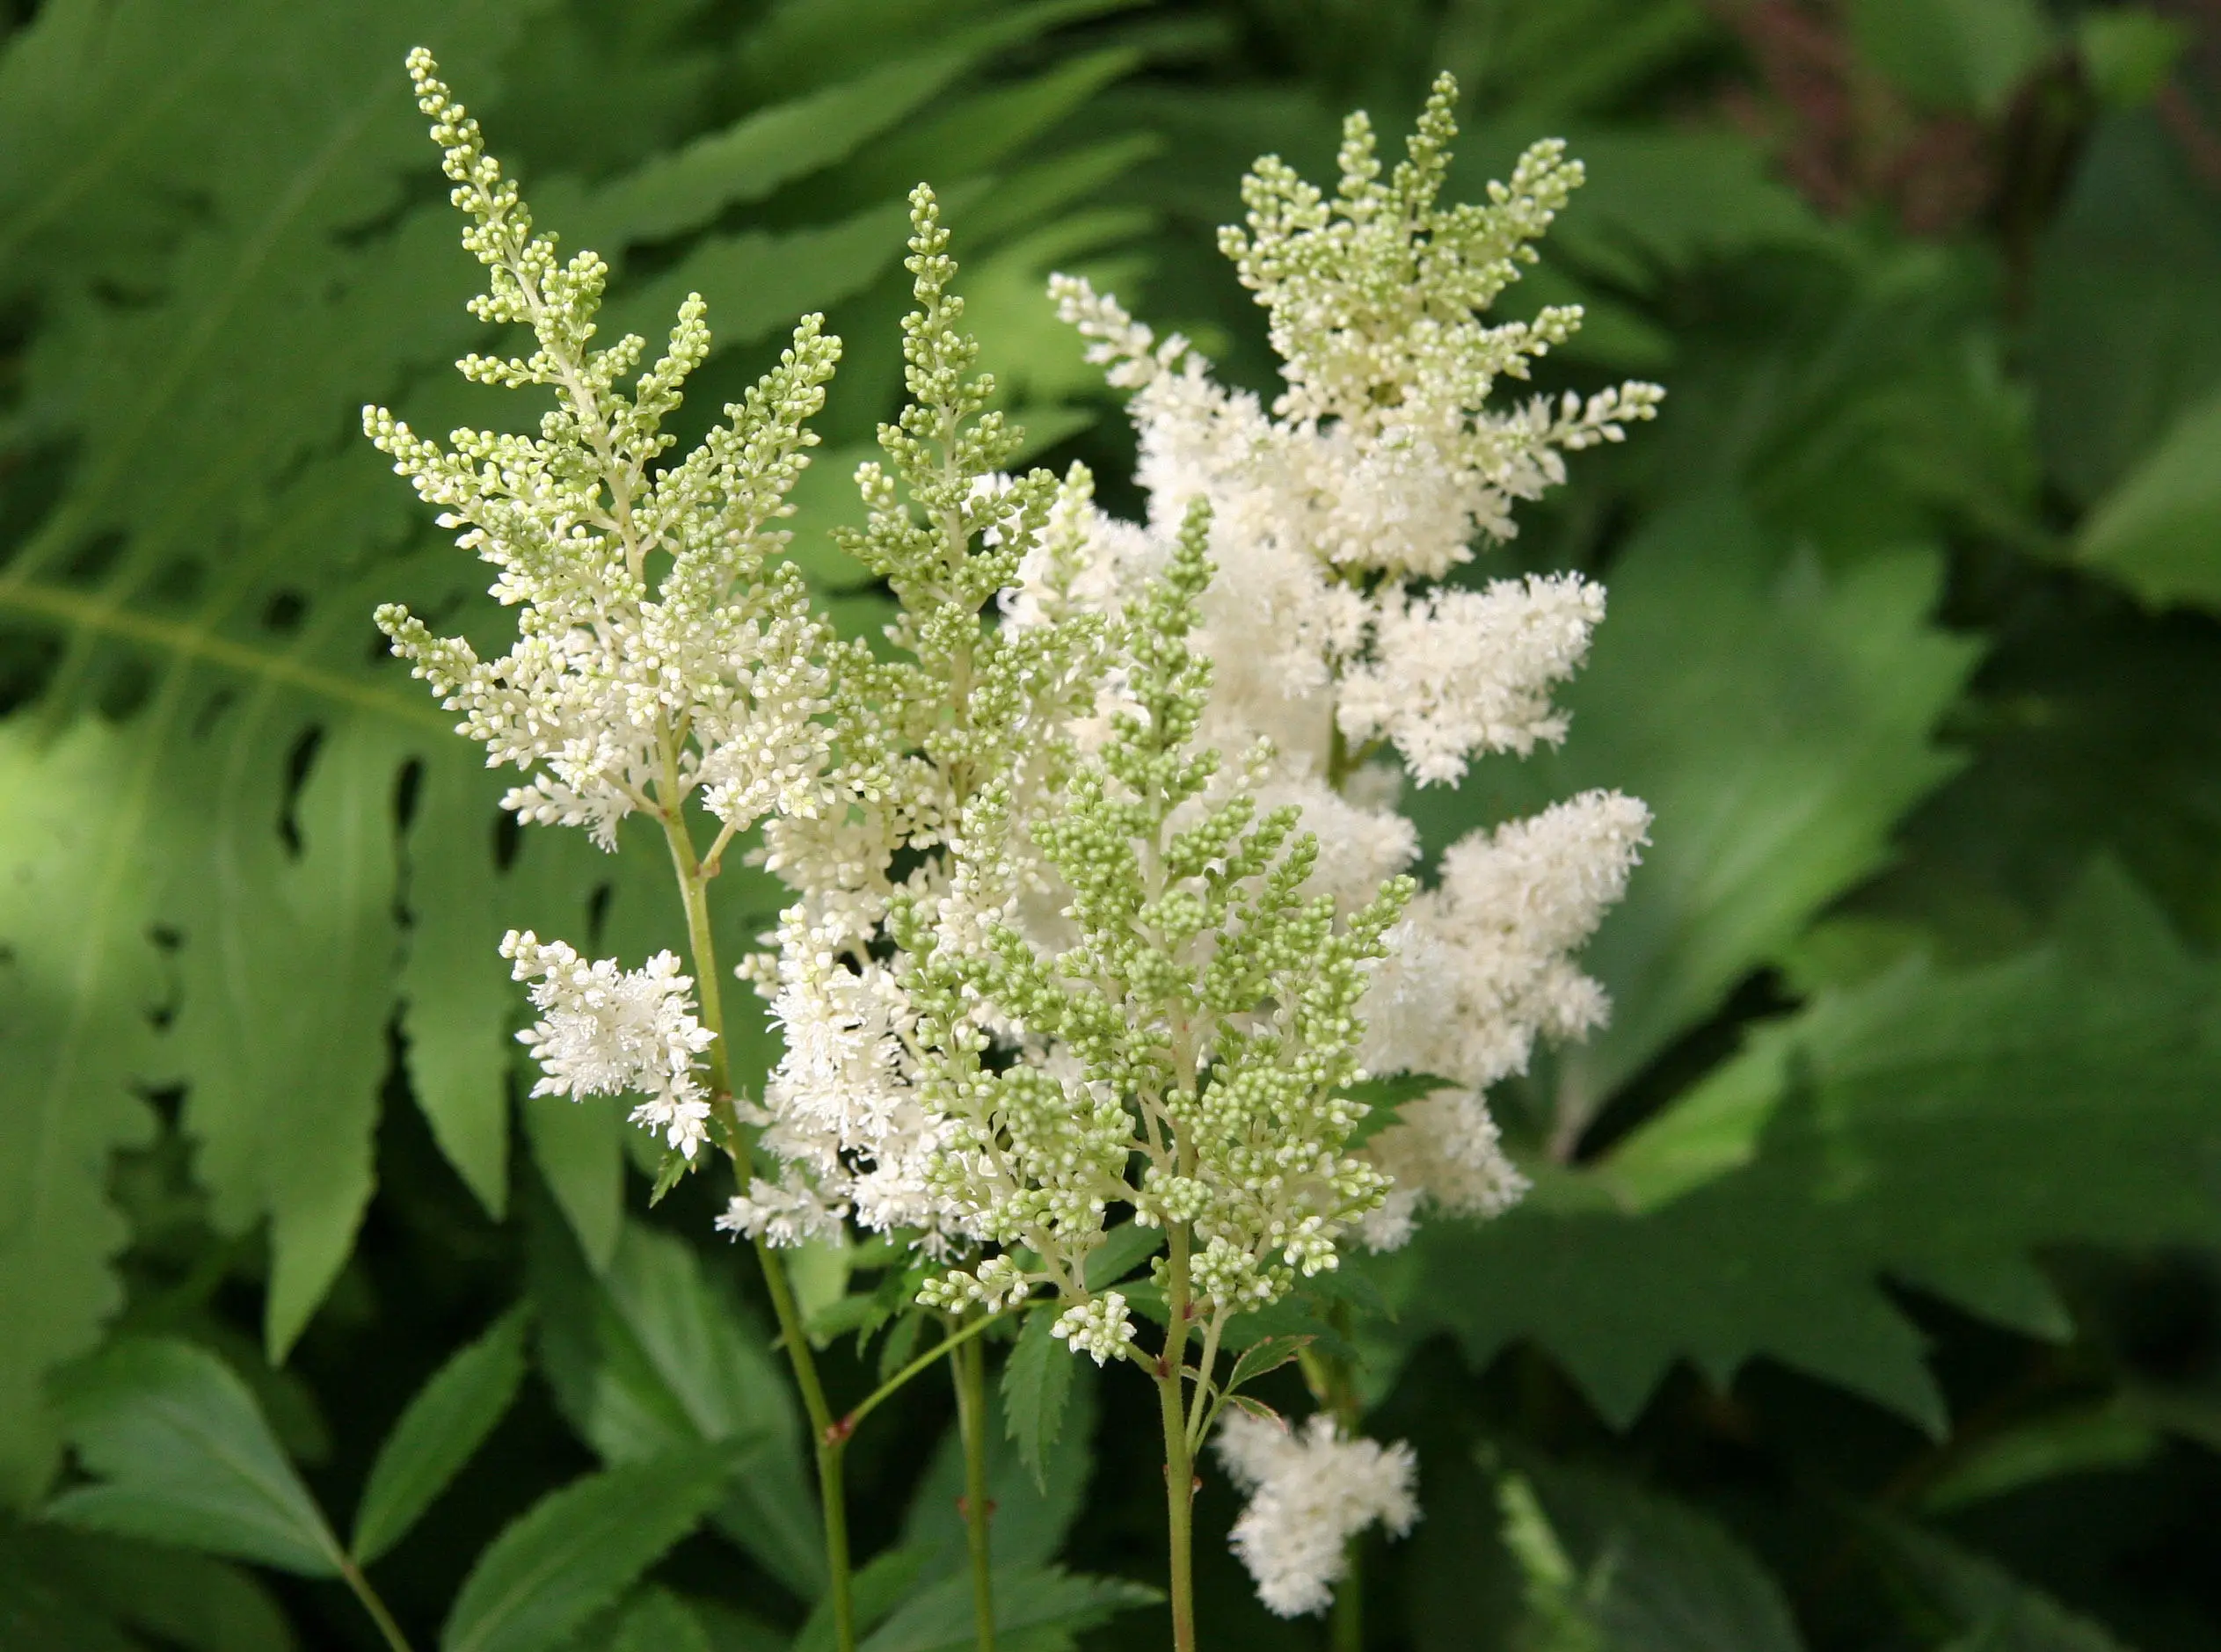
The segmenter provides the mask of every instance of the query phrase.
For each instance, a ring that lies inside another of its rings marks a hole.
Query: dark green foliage
[[[511,1405],[525,1372],[525,1321],[521,1311],[513,1311],[477,1341],[460,1350],[426,1383],[397,1422],[372,1466],[354,1523],[349,1554],[360,1563],[368,1564],[397,1542],[470,1458]]]
[[[847,476],[898,402],[905,192],[929,178],[966,253],[967,320],[1043,459],[1086,458],[1119,512],[1131,439],[1038,295],[1044,270],[1077,265],[1269,393],[1258,318],[1210,244],[1256,153],[1324,171],[1346,107],[1397,127],[1445,67],[1466,85],[1464,196],[1539,135],[1565,135],[1590,178],[1507,309],[1584,302],[1589,324],[1538,387],[1584,389],[1635,371],[1669,386],[1660,422],[1592,455],[1475,575],[1577,566],[1611,590],[1565,747],[1411,799],[1431,846],[1586,785],[1619,785],[1657,811],[1647,862],[1587,956],[1618,1005],[1612,1028],[1493,1098],[1538,1190],[1501,1222],[1445,1224],[1241,1329],[1248,1393],[1300,1416],[1300,1349],[1357,1352],[1369,1431],[1419,1450],[1424,1521],[1404,1543],[1363,1545],[1367,1646],[1423,1652],[2190,1650],[2221,1636],[2221,27],[2196,5],[2072,0],[726,0],[43,1],[0,10],[0,1647],[110,1652],[372,1646],[327,1511],[355,1510],[354,1546],[416,1645],[711,1652],[831,1646],[806,1441],[746,1258],[712,1234],[706,1176],[647,1207],[653,1175],[612,1110],[520,1097],[500,933],[528,925],[635,961],[676,935],[663,846],[500,827],[500,784],[376,646],[370,607],[396,597],[483,628],[475,581],[354,437],[356,408],[382,398],[432,431],[484,416],[445,363],[483,340],[460,309],[471,277],[398,64],[421,40],[517,163],[544,224],[611,258],[610,324],[657,333],[683,291],[704,292],[718,346],[680,421],[688,439],[805,308],[847,339],[794,553],[856,635],[885,613],[831,536],[857,520]],[[1159,1482],[1141,1398],[1074,1364],[1038,1315],[987,1344],[1004,1366],[988,1463],[1005,1652],[1161,1644]],[[862,1612],[873,1652],[971,1644],[947,1385],[936,1370],[869,1420],[848,1447]],[[838,1412],[942,1334],[904,1302],[902,1259],[872,1249],[812,1263],[800,1284]],[[1327,1645],[1326,1626],[1268,1619],[1222,1543],[1238,1506],[1206,1459],[1198,1557],[1206,1644],[1227,1652]],[[735,854],[719,884],[721,946],[739,957],[779,899]],[[735,992],[735,1072],[758,1082],[775,1034]],[[1122,1228],[1090,1268],[1137,1276],[1157,1234]]]
[[[535,1652],[560,1646],[572,1630],[618,1595],[695,1525],[723,1493],[738,1458],[729,1448],[680,1451],[593,1475],[550,1495],[504,1532],[479,1559],[459,1594],[441,1636],[441,1652]]]

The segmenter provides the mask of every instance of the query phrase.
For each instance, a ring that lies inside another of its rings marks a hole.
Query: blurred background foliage
[[[1657,809],[1656,848],[1589,956],[1619,1006],[1612,1029],[1496,1097],[1538,1190],[1515,1213],[1353,1268],[1375,1432],[1418,1447],[1424,1521],[1364,1556],[1367,1644],[1424,1651],[2203,1648],[2221,1637],[2221,4],[2185,0],[12,0],[0,68],[0,1646],[244,1651],[375,1643],[323,1548],[193,1523],[140,1475],[193,1482],[215,1437],[358,1519],[350,1541],[419,1646],[808,1648],[819,1575],[793,1415],[767,1356],[750,1269],[709,1231],[713,1193],[691,1184],[653,1211],[614,1112],[518,1100],[499,932],[530,922],[632,957],[674,932],[658,858],[500,829],[495,782],[375,645],[374,600],[456,611],[475,583],[354,432],[366,399],[436,429],[484,411],[450,374],[471,281],[398,62],[431,43],[565,239],[611,258],[616,320],[648,330],[697,287],[720,343],[693,397],[698,425],[812,307],[849,342],[795,552],[850,625],[877,611],[823,535],[898,385],[901,194],[920,176],[943,192],[989,360],[1045,460],[1088,459],[1119,508],[1131,434],[1038,295],[1049,268],[1081,268],[1263,389],[1272,369],[1256,316],[1212,246],[1258,152],[1325,176],[1346,108],[1398,130],[1443,67],[1466,91],[1458,185],[1472,194],[1535,135],[1566,135],[1591,178],[1509,307],[1588,306],[1546,389],[1652,375],[1671,392],[1660,423],[1598,455],[1475,571],[1578,566],[1607,580],[1613,602],[1562,751],[1414,798],[1430,844],[1589,783],[1620,785]],[[1146,1426],[1144,1394],[1083,1372],[1043,1484],[1001,1462],[996,1543],[1012,1646],[1152,1645],[1160,1501],[1154,1469],[1089,1443]],[[937,1583],[958,1538],[947,1395],[921,1383],[850,1450],[877,1652],[970,1644]],[[1323,1627],[1267,1619],[1220,1543],[1235,1504],[1215,1479],[1203,1493],[1205,1641],[1224,1648],[1322,1647]],[[375,1457],[409,1397],[443,1365],[451,1463],[411,1489]],[[874,1362],[836,1333],[850,1262],[820,1255],[805,1279],[843,1392],[869,1387]],[[573,1546],[537,1617],[486,1606],[531,1549],[511,1522],[532,1509],[531,1539]],[[761,927],[772,897],[744,883],[724,913],[736,940]],[[164,1404],[201,1416],[207,1437],[161,1433]]]

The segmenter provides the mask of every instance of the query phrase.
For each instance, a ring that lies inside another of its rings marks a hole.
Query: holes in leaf
[[[522,839],[522,823],[513,811],[504,808],[496,814],[493,824],[492,859],[497,870],[505,873],[511,868],[521,850]]]
[[[404,835],[409,830],[420,800],[425,772],[422,761],[412,758],[404,764],[397,775],[394,796],[394,817],[397,829]]]
[[[40,694],[58,661],[63,646],[61,637],[48,630],[0,627],[0,716],[11,713]]]
[[[149,1025],[157,1031],[167,1030],[175,1021],[182,995],[182,982],[175,963],[184,943],[183,933],[171,926],[157,922],[149,925],[145,938],[161,959],[163,981],[159,993],[145,1005],[143,1013]]]
[[[89,535],[72,549],[61,571],[69,583],[83,585],[97,582],[113,568],[127,544],[127,535],[120,529],[108,529]]]
[[[101,715],[116,721],[125,720],[140,709],[150,693],[154,679],[153,666],[148,659],[135,655],[120,655],[107,662],[99,680],[95,702]]]
[[[614,891],[613,884],[604,883],[595,887],[586,902],[587,932],[590,951],[599,953]]]
[[[167,562],[147,585],[146,593],[148,600],[157,606],[180,607],[191,601],[200,593],[205,575],[205,564],[194,557],[178,557]]]
[[[298,629],[308,612],[308,600],[302,593],[289,589],[283,589],[272,593],[265,606],[261,619],[262,628],[276,635],[289,635]]]
[[[301,854],[302,841],[297,815],[299,800],[325,733],[321,725],[311,725],[296,739],[288,758],[284,796],[277,827],[289,855],[296,857]]]

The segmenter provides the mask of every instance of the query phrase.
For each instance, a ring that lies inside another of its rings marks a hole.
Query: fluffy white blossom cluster
[[[457,365],[475,382],[553,392],[537,436],[457,429],[442,448],[379,406],[364,410],[365,431],[467,549],[497,569],[490,594],[517,613],[514,645],[486,660],[463,636],[438,637],[400,604],[381,608],[377,622],[496,766],[513,765],[527,776],[503,801],[524,822],[583,826],[605,850],[628,815],[651,816],[692,864],[685,811],[691,800],[719,823],[703,865],[713,871],[729,840],[771,811],[812,816],[828,797],[826,637],[796,570],[770,557],[788,538],[776,525],[815,439],[805,423],[821,405],[840,345],[805,317],[781,360],[689,455],[665,462],[675,439],[661,428],[710,345],[701,298],[685,300],[662,357],[644,368],[641,337],[592,347],[608,267],[591,251],[561,261],[468,115],[419,49],[408,64],[459,207],[471,218],[463,242],[488,270],[488,288],[470,302],[481,321],[530,327],[536,348],[524,358],[467,357]],[[526,1038],[545,1074],[538,1093],[644,1095],[635,1116],[691,1160],[718,1098],[703,1091],[691,1059],[710,1044],[668,952],[633,972],[521,935],[507,949],[547,1017]]]
[[[1347,909],[1418,860],[1418,835],[1396,807],[1403,783],[1455,783],[1475,757],[1561,741],[1569,726],[1550,692],[1581,664],[1606,608],[1603,588],[1575,574],[1456,584],[1477,542],[1512,536],[1511,508],[1564,478],[1563,454],[1623,437],[1626,422],[1651,417],[1663,392],[1646,383],[1491,411],[1486,398],[1579,325],[1577,308],[1546,308],[1533,322],[1489,324],[1482,318],[1583,177],[1556,142],[1536,144],[1483,204],[1439,207],[1455,91],[1446,77],[1437,85],[1404,159],[1386,179],[1364,116],[1346,125],[1338,192],[1330,198],[1270,157],[1246,180],[1247,228],[1225,230],[1221,244],[1267,313],[1286,386],[1271,405],[1219,384],[1186,339],[1162,338],[1082,280],[1059,277],[1052,291],[1115,385],[1130,389],[1150,514],[1145,526],[1092,519],[1082,565],[1060,570],[1069,587],[1114,610],[1163,562],[1174,528],[1194,499],[1209,502],[1220,578],[1206,599],[1198,646],[1220,666],[1204,733],[1224,750],[1271,744],[1256,790],[1262,802],[1295,806],[1324,842],[1318,876]],[[1438,884],[1414,900],[1364,1003],[1369,1071],[1431,1074],[1454,1085],[1407,1107],[1367,1150],[1397,1185],[1363,1231],[1379,1247],[1403,1242],[1420,1204],[1486,1215],[1516,1200],[1525,1183],[1504,1154],[1480,1091],[1526,1066],[1536,1037],[1577,1038],[1606,1019],[1606,999],[1571,958],[1620,893],[1647,833],[1648,811],[1617,793],[1595,792],[1463,841],[1443,855]],[[1034,607],[1023,593],[1009,605],[1021,621]]]
[[[1249,1571],[1263,1605],[1279,1616],[1293,1617],[1325,1611],[1348,1566],[1348,1541],[1377,1519],[1392,1536],[1404,1536],[1419,1517],[1415,1494],[1416,1459],[1409,1445],[1343,1437],[1330,1415],[1316,1414],[1298,1430],[1275,1419],[1236,1410],[1220,1423],[1217,1451],[1230,1476],[1251,1498],[1231,1532],[1230,1545]]]
[[[691,1161],[708,1137],[710,1106],[696,1071],[697,1059],[715,1037],[695,1017],[691,979],[670,950],[657,953],[640,970],[623,971],[613,959],[587,962],[564,942],[541,943],[531,931],[508,932],[500,954],[512,961],[513,979],[533,983],[528,994],[543,1018],[518,1036],[544,1074],[532,1094],[566,1095],[576,1101],[590,1095],[636,1094],[644,1097],[631,1113],[632,1122],[664,1135],[666,1144]]]
[[[921,1087],[924,1053],[910,981],[888,955],[890,915],[899,900],[910,922],[949,952],[983,952],[989,928],[1049,881],[1041,853],[1022,838],[991,857],[972,853],[973,805],[991,790],[1004,809],[1023,811],[1059,781],[1073,749],[1072,727],[1092,706],[1102,666],[1103,620],[1072,601],[1058,571],[1075,564],[1078,526],[1092,513],[1087,473],[1003,475],[1023,438],[988,408],[994,381],[972,370],[977,346],[963,330],[963,299],[949,289],[956,269],[930,189],[914,192],[909,259],[917,308],[904,322],[908,407],[878,434],[887,462],[859,468],[867,526],[841,535],[847,549],[892,591],[900,610],[878,654],[860,642],[832,648],[831,722],[842,759],[841,810],[785,813],[766,823],[764,862],[796,891],[768,953],[747,965],[785,1039],[761,1107],[747,1113],[778,1172],[754,1177],[720,1219],[720,1226],[786,1245],[834,1233],[846,1219],[874,1229],[909,1229],[936,1255],[978,1237],[978,1215],[934,1190],[930,1173],[951,1126]],[[1012,587],[1022,559],[1044,568],[1030,626],[994,624],[995,597]]]
[[[897,901],[891,932],[910,964],[922,1097],[944,1127],[928,1185],[993,1254],[951,1270],[921,1297],[938,1307],[1002,1306],[1045,1289],[1062,1306],[1057,1332],[1099,1361],[1132,1353],[1127,1293],[1095,1292],[1085,1270],[1116,1208],[1168,1235],[1154,1283],[1173,1322],[1165,1357],[1178,1370],[1192,1320],[1204,1336],[1201,1390],[1229,1320],[1285,1298],[1299,1280],[1336,1267],[1340,1237],[1386,1197],[1387,1178],[1346,1147],[1363,1109],[1349,1099],[1363,1027],[1353,1012],[1411,887],[1395,878],[1346,918],[1311,884],[1320,850],[1292,808],[1260,813],[1253,796],[1220,780],[1219,753],[1198,744],[1213,669],[1191,642],[1211,575],[1200,506],[1115,636],[1124,700],[1108,738],[1028,815],[1014,815],[1001,788],[987,788],[966,813],[964,858],[990,884],[1013,888],[1023,863],[1005,847],[1029,841],[1055,871],[1063,896],[1061,934],[1028,933],[1013,899],[978,947],[951,946]]]

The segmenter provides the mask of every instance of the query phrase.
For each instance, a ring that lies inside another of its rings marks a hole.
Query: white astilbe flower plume
[[[1230,753],[1269,742],[1271,756],[1251,780],[1261,803],[1297,804],[1325,844],[1316,876],[1346,911],[1418,858],[1416,833],[1398,809],[1402,783],[1458,783],[1476,758],[1562,742],[1569,726],[1551,692],[1581,666],[1606,608],[1603,587],[1573,572],[1472,584],[1448,582],[1483,543],[1513,535],[1512,507],[1564,479],[1564,454],[1622,439],[1628,422],[1651,418],[1663,392],[1645,383],[1491,409],[1489,395],[1576,331],[1578,308],[1546,308],[1532,322],[1489,324],[1482,313],[1518,273],[1583,174],[1555,142],[1535,145],[1482,205],[1439,207],[1455,86],[1438,83],[1405,159],[1387,178],[1362,115],[1346,125],[1339,190],[1330,197],[1270,157],[1246,181],[1247,227],[1223,231],[1221,244],[1267,313],[1285,386],[1273,404],[1220,386],[1188,341],[1154,333],[1082,280],[1057,277],[1051,292],[1115,385],[1132,390],[1147,525],[1090,519],[1065,585],[1116,608],[1163,564],[1171,527],[1198,497],[1209,501],[1219,579],[1205,597],[1199,645],[1219,666],[1204,733]],[[1580,1038],[1607,1018],[1606,995],[1571,959],[1626,887],[1649,822],[1640,803],[1601,790],[1457,843],[1442,858],[1438,884],[1413,901],[1364,1002],[1366,1068],[1452,1081],[1402,1112],[1365,1150],[1397,1184],[1360,1229],[1376,1248],[1402,1242],[1421,1207],[1493,1215],[1523,1192],[1482,1092],[1526,1067],[1537,1038]],[[1019,617],[1039,606],[1029,591],[1007,605]]]
[[[1279,1420],[1231,1409],[1220,1426],[1216,1449],[1231,1478],[1250,1498],[1231,1532],[1230,1546],[1250,1573],[1263,1605],[1283,1618],[1324,1612],[1346,1569],[1348,1541],[1377,1520],[1393,1538],[1405,1535],[1419,1516],[1415,1494],[1416,1457],[1409,1445],[1342,1437],[1331,1416],[1319,1413],[1296,1430]]]
[[[381,606],[376,622],[495,766],[524,772],[502,802],[523,823],[581,826],[607,851],[627,817],[644,814],[664,832],[684,883],[714,877],[732,838],[771,812],[808,818],[830,802],[827,633],[814,616],[805,580],[783,559],[789,495],[817,439],[805,424],[820,407],[841,346],[806,317],[788,349],[692,453],[673,463],[665,424],[711,346],[702,297],[684,299],[661,358],[644,367],[646,341],[633,334],[593,347],[608,266],[589,251],[563,260],[421,47],[407,64],[467,227],[462,241],[488,273],[470,312],[484,324],[531,330],[534,350],[513,359],[470,354],[456,365],[475,383],[545,392],[553,402],[533,434],[461,429],[441,443],[419,435],[383,407],[364,409],[365,432],[467,549],[496,570],[489,593],[517,620],[513,645],[487,659],[462,635],[440,637],[400,603]],[[641,1095],[632,1117],[693,1161],[725,1097],[720,1052],[698,1078],[693,1060],[711,1041],[671,953],[632,972],[513,934],[504,950],[545,1016],[526,1037],[545,1075],[535,1093]],[[705,854],[693,838],[689,803],[707,812],[717,834]],[[698,959],[707,918],[694,926]]]
[[[561,261],[468,115],[419,49],[408,62],[459,206],[473,218],[463,242],[489,271],[487,289],[470,304],[482,322],[530,326],[537,348],[527,358],[465,357],[457,366],[474,382],[555,392],[537,436],[458,429],[443,449],[379,406],[364,409],[365,431],[467,549],[498,569],[490,594],[518,612],[516,644],[488,661],[462,636],[439,637],[400,604],[380,608],[376,621],[495,765],[513,765],[528,775],[503,801],[524,822],[581,826],[609,850],[620,821],[637,811],[666,819],[694,795],[726,827],[741,831],[772,810],[808,815],[820,805],[828,746],[822,631],[798,572],[768,558],[788,538],[776,525],[817,438],[804,425],[819,408],[841,346],[807,317],[780,360],[682,462],[659,462],[676,440],[660,427],[711,346],[701,296],[683,301],[662,359],[642,369],[645,341],[636,335],[590,348],[608,267],[592,251]]]
[[[644,1097],[631,1113],[632,1122],[661,1134],[668,1146],[692,1160],[708,1138],[710,1108],[695,1062],[715,1037],[695,1019],[691,979],[671,951],[658,952],[641,970],[623,971],[613,958],[587,962],[563,941],[542,943],[532,932],[510,931],[501,943],[501,956],[512,961],[513,979],[531,984],[530,999],[543,1018],[518,1036],[543,1073],[532,1095],[563,1095],[578,1101],[590,1095],[636,1094]]]

